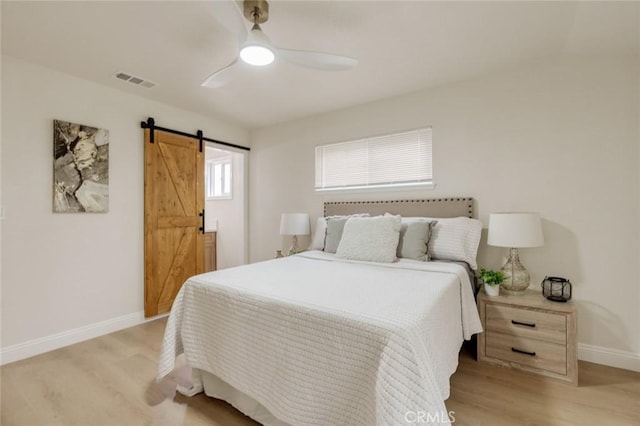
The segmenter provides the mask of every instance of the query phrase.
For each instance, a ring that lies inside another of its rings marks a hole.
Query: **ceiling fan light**
[[[273,51],[266,47],[258,45],[247,45],[242,48],[240,52],[240,58],[246,63],[255,66],[265,66],[270,64],[275,60],[275,55]]]

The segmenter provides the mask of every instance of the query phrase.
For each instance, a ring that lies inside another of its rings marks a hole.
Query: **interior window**
[[[206,160],[205,173],[205,194],[207,199],[232,199],[232,160],[230,156],[226,158],[215,158]]]

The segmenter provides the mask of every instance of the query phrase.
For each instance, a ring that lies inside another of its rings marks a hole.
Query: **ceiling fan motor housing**
[[[262,24],[268,20],[269,14],[269,3],[265,0],[245,0],[243,3],[243,13],[245,17],[249,21],[254,24]]]

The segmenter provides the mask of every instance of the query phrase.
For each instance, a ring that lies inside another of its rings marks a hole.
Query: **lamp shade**
[[[305,213],[285,213],[281,215],[280,232],[281,235],[308,235],[310,232],[309,215]]]
[[[541,219],[537,213],[522,213],[507,212],[503,213],[490,213],[489,224],[488,239],[487,243],[492,246],[517,248],[538,247],[544,245],[544,240],[542,230]]]

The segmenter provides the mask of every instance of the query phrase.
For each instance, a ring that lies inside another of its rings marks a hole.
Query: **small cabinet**
[[[204,242],[205,264],[205,272],[215,271],[217,267],[216,246],[216,232],[206,232],[204,235]]]
[[[478,360],[522,370],[558,379],[577,385],[578,379],[576,332],[576,308],[573,302],[561,303],[548,301],[538,292],[528,289],[524,295],[512,296],[503,295],[490,297],[481,291],[478,296],[478,304],[484,331],[478,337]]]

